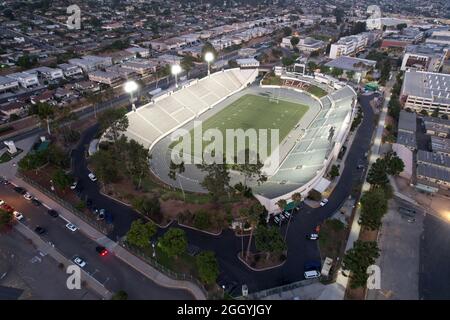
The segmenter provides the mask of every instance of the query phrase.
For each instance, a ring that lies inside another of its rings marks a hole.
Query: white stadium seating
[[[129,139],[133,139],[144,145],[146,148],[150,148],[160,139],[179,127],[190,121],[200,114],[212,107],[227,97],[242,89],[255,80],[258,72],[258,69],[231,69],[214,73],[209,76],[199,80],[188,86],[162,96],[158,98],[155,102],[143,106],[134,111],[128,113],[129,126],[125,134]]]

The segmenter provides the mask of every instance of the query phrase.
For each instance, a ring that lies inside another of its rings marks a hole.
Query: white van
[[[310,270],[312,271],[308,271],[304,272],[304,275],[305,279],[312,279],[320,277],[320,272],[316,270]]]

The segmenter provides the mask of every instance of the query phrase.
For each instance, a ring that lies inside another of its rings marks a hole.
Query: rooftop
[[[416,118],[417,118],[415,113],[409,112],[402,110],[400,113],[398,126],[398,130],[400,131],[404,131],[414,133],[416,132]]]
[[[425,150],[419,150],[417,153],[417,160],[418,162],[427,163],[431,165],[435,166],[446,167],[450,172],[450,157],[446,155],[440,153],[424,151]]]
[[[412,133],[405,132],[399,131],[397,135],[397,143],[403,145],[407,147],[414,148],[416,149],[417,147],[416,139],[416,135]]]
[[[417,175],[439,180],[442,181],[450,182],[450,171],[449,171],[445,169],[425,164],[418,164],[417,169]]]
[[[370,60],[351,57],[345,56],[341,56],[337,58],[327,63],[326,62],[326,66],[334,68],[337,68],[345,70],[356,71],[361,71],[366,70],[372,67],[375,67],[376,63],[376,61]]]
[[[403,91],[401,92],[405,95],[410,95],[426,99],[445,104],[450,104],[450,74],[444,74],[410,70],[406,72],[404,78]]]

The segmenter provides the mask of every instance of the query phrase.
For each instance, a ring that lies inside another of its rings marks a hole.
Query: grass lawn
[[[323,96],[327,95],[327,92],[319,87],[312,85],[306,90],[313,95],[319,98],[323,97]]]
[[[281,78],[276,76],[272,74],[273,75],[266,75],[263,80],[263,85],[281,85],[282,83]]]
[[[231,104],[210,118],[203,122],[202,127],[203,132],[212,128],[216,128],[221,131],[225,140],[225,136],[226,129],[241,129],[245,130],[253,128],[257,130],[262,129],[278,129],[280,142],[283,140],[308,110],[308,106],[296,103],[280,100],[278,103],[274,101],[270,101],[268,97],[247,94]],[[271,151],[270,146],[270,132],[268,132],[268,139],[267,143],[269,152],[269,155]],[[191,154],[194,154],[194,141],[192,141],[191,148]],[[211,142],[203,142],[203,149]],[[192,129],[189,136],[194,137],[194,129]],[[176,146],[176,142],[171,145],[171,147]]]
[[[341,221],[334,219],[327,219],[321,226],[320,230],[319,245],[322,258],[329,257],[336,261],[336,257],[339,256],[340,250],[346,238],[346,230],[344,225]]]

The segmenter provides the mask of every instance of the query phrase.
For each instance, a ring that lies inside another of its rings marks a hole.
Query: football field
[[[279,129],[279,142],[281,142],[300,120],[308,110],[308,106],[288,101],[282,100],[275,101],[267,96],[263,96],[250,94],[246,94],[225,108],[203,122],[202,127],[203,132],[209,129],[215,128],[221,131],[225,140],[227,129],[243,129],[244,131],[249,129]],[[267,145],[270,149],[270,131],[268,130],[268,140]],[[194,142],[192,141],[191,154],[194,154],[193,146]],[[190,130],[190,136],[194,137],[193,133],[194,129]],[[209,144],[211,142],[204,142],[203,147]],[[269,155],[271,150],[269,149]]]

